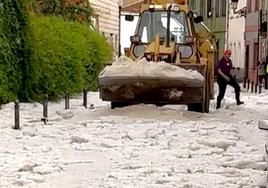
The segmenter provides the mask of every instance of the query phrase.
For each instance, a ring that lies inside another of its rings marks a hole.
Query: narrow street
[[[268,33],[268,1],[230,0],[53,0],[34,0],[28,1],[0,0],[0,136],[0,188],[173,188],[268,188],[268,131],[258,129],[259,121],[268,126]],[[240,90],[242,83],[249,89]],[[151,103],[128,106],[140,102]],[[161,105],[180,103],[187,105]],[[219,92],[219,99],[216,107],[216,99]]]
[[[64,187],[69,188],[80,187],[205,187],[221,188],[232,187],[259,187],[264,184],[266,174],[265,170],[267,166],[265,160],[264,145],[267,139],[266,132],[258,129],[258,120],[265,118],[268,106],[268,94],[251,94],[243,91],[242,96],[245,104],[237,107],[234,102],[234,92],[229,88],[223,104],[223,108],[215,111],[215,102],[211,103],[211,113],[206,114],[187,112],[184,106],[171,106],[157,107],[153,105],[140,105],[111,110],[109,103],[103,102],[98,99],[98,93],[89,93],[89,103],[92,109],[83,109],[81,97],[70,100],[71,110],[64,110],[64,103],[49,103],[49,120],[46,126],[41,122],[42,108],[41,104],[21,104],[21,119],[22,131],[13,131],[13,104],[4,105],[0,112],[1,140],[0,149],[0,187],[49,187],[53,188]]]

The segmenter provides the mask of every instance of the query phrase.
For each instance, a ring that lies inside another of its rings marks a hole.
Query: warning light
[[[177,3],[180,4],[185,5],[186,4],[186,0],[177,0]]]

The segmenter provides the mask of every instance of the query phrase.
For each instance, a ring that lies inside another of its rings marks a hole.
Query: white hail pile
[[[110,66],[106,66],[104,70],[100,73],[100,78],[106,77],[121,76],[128,76],[149,77],[156,77],[177,78],[183,78],[203,81],[205,79],[204,78],[198,71],[189,69],[189,70],[184,69],[180,67],[172,65],[162,61],[156,63],[151,61],[149,62],[145,59],[139,60],[136,62],[133,61],[129,58],[125,56],[121,56],[120,58],[111,65]]]

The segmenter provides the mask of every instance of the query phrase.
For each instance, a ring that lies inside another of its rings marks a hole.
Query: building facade
[[[192,8],[194,12],[202,16],[203,16],[205,25],[214,33],[215,37],[215,46],[217,50],[216,59],[218,60],[223,54],[223,53],[225,46],[225,42],[226,22],[226,17],[227,11],[226,7],[227,3],[227,0],[188,0],[188,2]]]
[[[260,7],[259,10],[259,27],[258,33],[259,37],[259,62],[266,61],[267,64],[268,62],[268,41],[267,32],[268,24],[267,26],[268,14],[268,1],[266,0],[258,0],[258,3]],[[266,73],[265,84],[265,88],[268,89],[268,82],[267,75]]]
[[[114,50],[114,55],[117,56],[119,52],[118,50],[119,46],[119,8],[122,4],[122,0],[108,0],[110,1],[104,0],[89,0],[90,6],[92,7],[94,11],[93,18],[92,18],[94,26],[96,29],[98,31],[104,36],[113,48]]]
[[[257,69],[258,67],[258,63],[266,59],[267,55],[268,55],[267,50],[267,7],[268,5],[266,0],[247,0],[246,8],[245,31],[245,78],[246,82],[252,85],[252,90],[254,90],[253,87],[258,85],[258,73]],[[255,87],[255,91],[257,91],[257,87]]]
[[[245,28],[245,49],[246,47],[245,56],[245,78],[247,82],[254,83],[255,86],[257,83],[257,73],[256,69],[257,67],[257,63],[259,60],[259,19],[260,9],[259,5],[258,0],[254,1],[248,0],[247,3],[247,12]]]
[[[245,28],[246,12],[247,0],[239,0],[237,7],[232,7],[231,0],[229,0],[227,6],[228,10],[227,15],[227,21],[226,44],[226,48],[230,49],[232,52],[232,60],[235,73],[236,77],[241,81],[244,79],[245,75],[244,76],[245,70]]]

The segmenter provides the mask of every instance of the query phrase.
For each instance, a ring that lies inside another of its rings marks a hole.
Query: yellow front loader
[[[125,55],[134,61],[145,58],[148,62],[152,61],[156,63],[163,62],[167,63],[173,66],[177,66],[186,70],[194,70],[199,72],[203,77],[203,79],[194,79],[184,78],[179,75],[176,77],[170,77],[132,76],[122,75],[108,76],[104,77],[100,75],[99,80],[100,99],[107,101],[111,101],[112,108],[141,103],[162,105],[169,104],[184,104],[188,106],[188,110],[200,112],[209,112],[210,101],[213,97],[214,65],[214,57],[215,53],[211,38],[211,33],[202,25],[203,17],[195,15],[186,3],[182,0],[152,0],[146,1],[139,7],[139,18],[134,36],[131,37],[131,46],[125,49]],[[137,11],[137,6],[132,9]],[[131,20],[131,15],[126,18]]]

